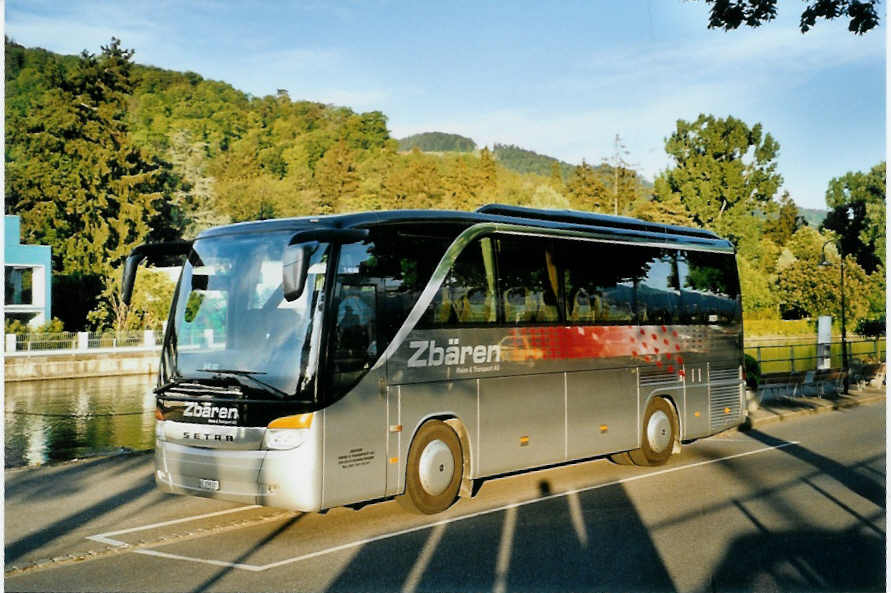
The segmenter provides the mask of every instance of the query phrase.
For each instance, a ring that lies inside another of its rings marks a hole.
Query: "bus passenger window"
[[[624,324],[634,322],[635,288],[635,279],[640,277],[644,261],[642,248],[630,246],[582,241],[559,241],[560,264],[563,271],[563,288],[567,303],[567,320],[574,323]]]
[[[641,324],[651,323],[662,324],[669,324],[678,321],[679,293],[677,264],[673,253],[668,250],[651,250],[651,256],[646,263],[646,274],[639,282],[637,287],[638,319]]]
[[[681,303],[682,315],[685,321],[695,323],[733,323],[740,320],[739,283],[735,259],[732,254],[690,251],[679,253],[678,264],[681,287]]]
[[[427,310],[420,326],[428,328],[468,324],[492,323],[496,320],[494,264],[491,239],[483,238],[468,245],[459,255]]]
[[[550,242],[536,238],[510,238],[499,239],[499,274],[504,312],[504,321],[508,324],[535,323],[552,323],[560,320],[559,277],[553,254],[553,248]]]

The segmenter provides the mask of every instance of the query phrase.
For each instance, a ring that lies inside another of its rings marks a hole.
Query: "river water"
[[[152,390],[156,379],[153,374],[79,379],[45,380],[5,383],[5,433],[4,438],[6,467],[40,464],[118,452],[123,448],[142,450],[153,447],[155,406]]]

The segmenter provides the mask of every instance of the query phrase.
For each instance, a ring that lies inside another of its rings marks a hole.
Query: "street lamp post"
[[[845,293],[844,285],[845,275],[845,267],[844,254],[840,246],[838,246],[840,258],[841,319],[842,361],[842,365],[844,374],[843,383],[843,390],[844,394],[848,394],[849,386],[848,374],[849,370],[846,344]],[[826,245],[834,242],[832,239],[824,243],[821,250],[822,252],[823,260],[819,265],[826,266],[832,266],[826,257],[825,250]]]

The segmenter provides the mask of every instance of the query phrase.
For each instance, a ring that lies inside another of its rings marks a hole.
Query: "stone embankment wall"
[[[17,356],[5,356],[4,364],[5,370],[5,382],[36,380],[146,374],[157,374],[160,354],[157,350],[142,351],[94,353],[81,353]]]

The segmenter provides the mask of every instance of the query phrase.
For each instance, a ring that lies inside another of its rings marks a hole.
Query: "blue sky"
[[[620,134],[630,153],[628,158],[649,179],[670,165],[663,146],[677,119],[693,120],[701,113],[737,117],[750,124],[760,122],[781,145],[778,165],[788,190],[799,205],[822,209],[827,181],[850,170],[867,170],[885,158],[885,24],[861,38],[847,32],[845,22],[821,22],[805,36],[797,28],[802,1],[780,0],[778,19],[758,29],[728,32],[707,29],[708,7],[702,0],[644,0],[561,2],[420,2],[370,1],[243,2],[215,0],[101,2],[97,0],[7,0],[6,34],[25,46],[37,46],[61,53],[97,52],[114,35],[135,52],[136,62],[177,70],[191,70],[259,96],[287,88],[292,97],[385,112],[394,138],[430,130],[468,135],[479,144],[511,143],[576,164],[583,159],[595,164],[611,154],[614,136]]]

